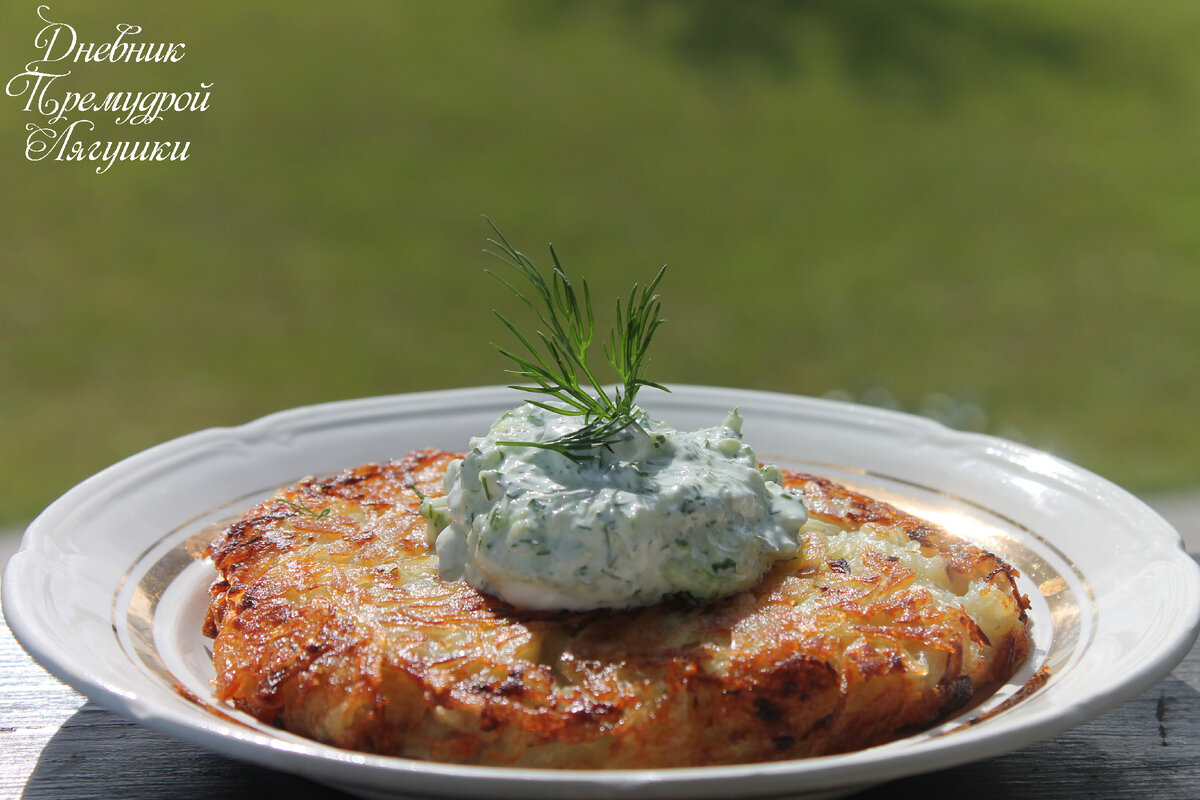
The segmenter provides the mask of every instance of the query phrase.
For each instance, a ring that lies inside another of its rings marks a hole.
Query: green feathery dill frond
[[[595,321],[587,280],[580,280],[578,292],[564,270],[552,245],[549,249],[554,266],[548,281],[529,258],[512,246],[491,220],[487,220],[497,238],[487,240],[498,249],[486,251],[518,273],[530,285],[532,298],[504,277],[491,270],[486,271],[506,286],[532,310],[542,326],[533,338],[523,333],[502,312],[493,312],[524,348],[521,354],[496,344],[497,350],[516,365],[505,372],[529,383],[510,387],[534,395],[528,402],[552,412],[585,417],[584,425],[570,434],[545,442],[501,442],[510,445],[529,445],[555,450],[575,460],[599,457],[595,449],[613,443],[622,432],[636,423],[636,395],[644,385],[668,391],[666,387],[645,378],[647,352],[655,331],[662,324],[660,300],[655,291],[665,272],[664,266],[650,284],[641,290],[635,284],[626,303],[616,302],[617,321],[602,349],[606,360],[621,381],[611,398],[588,365],[588,351],[595,335]]]
[[[322,519],[329,515],[332,509],[327,507],[318,512],[310,508],[302,501],[298,503],[283,498],[279,498],[283,503],[300,513],[306,514],[316,519]]]

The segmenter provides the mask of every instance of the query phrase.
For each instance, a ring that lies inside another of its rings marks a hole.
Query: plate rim
[[[33,545],[42,537],[51,536],[56,522],[93,492],[162,460],[226,442],[245,443],[291,428],[296,436],[306,427],[327,427],[331,420],[361,420],[378,415],[396,418],[444,408],[499,408],[517,403],[508,387],[471,387],[333,401],[278,411],[239,425],[204,429],[153,446],[111,465],[73,487],[43,511],[26,529],[20,548],[7,565],[2,584],[4,616],[19,643],[50,673],[108,709],[144,725],[232,757],[350,787],[378,787],[369,775],[417,774],[447,784],[441,791],[455,793],[497,787],[495,782],[560,785],[565,782],[606,793],[675,783],[693,793],[703,784],[707,796],[752,777],[759,787],[755,795],[796,789],[782,784],[786,778],[804,777],[806,790],[847,789],[999,754],[1058,733],[1127,701],[1154,685],[1185,657],[1200,633],[1200,601],[1176,619],[1171,638],[1160,647],[1157,656],[1121,682],[1055,711],[1035,715],[1019,724],[983,732],[963,731],[931,748],[919,746],[878,757],[880,747],[840,755],[778,762],[648,770],[595,770],[573,771],[443,764],[344,751],[314,742],[296,746],[262,742],[218,725],[195,726],[162,715],[127,687],[111,686],[59,651],[47,636],[29,594],[33,580]],[[1076,488],[1101,486],[1114,497],[1157,521],[1157,554],[1170,553],[1191,598],[1200,597],[1200,567],[1186,552],[1178,532],[1139,499],[1092,472],[1031,447],[984,434],[955,431],[935,421],[895,411],[822,398],[763,391],[676,384],[670,394],[645,404],[712,406],[716,401],[739,400],[807,414],[819,409],[830,417],[878,431],[904,429],[944,442],[956,442],[1011,465],[1032,458],[1054,469],[1054,477]],[[836,773],[851,765],[871,767],[870,778],[838,779]],[[1167,532],[1174,535],[1174,553]]]

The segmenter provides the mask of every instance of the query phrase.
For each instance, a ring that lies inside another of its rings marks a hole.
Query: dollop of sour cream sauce
[[[752,449],[741,440],[741,418],[735,408],[720,426],[683,433],[641,414],[613,445],[597,448],[597,458],[576,460],[548,448],[498,443],[549,441],[579,428],[581,420],[527,404],[502,414],[484,437],[472,438],[468,455],[450,464],[444,478],[445,497],[427,498],[421,505],[438,556],[440,577],[462,581],[521,608],[552,610],[619,609],[651,604],[680,593],[702,603],[753,587],[775,561],[796,556],[800,529],[808,517],[801,498],[780,486],[780,471],[773,466],[761,468]]]

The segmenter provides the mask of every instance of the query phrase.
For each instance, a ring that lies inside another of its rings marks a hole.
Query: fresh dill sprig
[[[302,502],[297,503],[283,498],[279,498],[282,502],[290,507],[295,511],[306,514],[316,519],[322,519],[331,513],[331,507],[326,507],[319,512],[310,508]]]
[[[635,400],[640,387],[648,386],[668,391],[666,387],[645,378],[646,353],[655,332],[661,323],[659,297],[654,293],[665,272],[665,265],[649,285],[641,289],[635,284],[624,306],[619,298],[616,304],[617,321],[602,349],[606,360],[621,381],[610,397],[589,366],[587,358],[596,327],[587,280],[580,280],[580,294],[565,272],[552,245],[549,249],[554,266],[549,281],[532,261],[510,244],[497,227],[488,220],[497,238],[487,240],[498,249],[486,251],[524,277],[532,289],[533,300],[503,276],[487,269],[531,309],[543,326],[532,340],[499,311],[494,313],[523,346],[527,354],[519,354],[497,344],[496,349],[517,366],[505,371],[530,383],[511,387],[536,396],[528,402],[555,413],[584,417],[584,424],[572,433],[544,442],[503,442],[499,444],[534,446],[554,450],[575,460],[597,458],[596,448],[613,444],[624,430],[637,424]]]

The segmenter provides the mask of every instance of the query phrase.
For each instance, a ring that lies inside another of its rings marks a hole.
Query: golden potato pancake
[[[213,585],[205,633],[213,638],[216,695],[264,722],[338,747],[443,762],[561,768],[651,768],[766,761],[837,753],[872,746],[930,727],[1006,681],[1028,655],[1026,600],[1015,587],[1016,570],[994,555],[915,517],[815,476],[785,472],[785,484],[803,492],[810,513],[799,557],[777,563],[756,588],[704,606],[674,601],[632,610],[553,613],[519,610],[466,584],[440,580],[414,490],[436,497],[452,452],[418,451],[397,462],[359,466],[334,477],[307,479],[250,510],[212,542],[208,552],[220,575]]]

